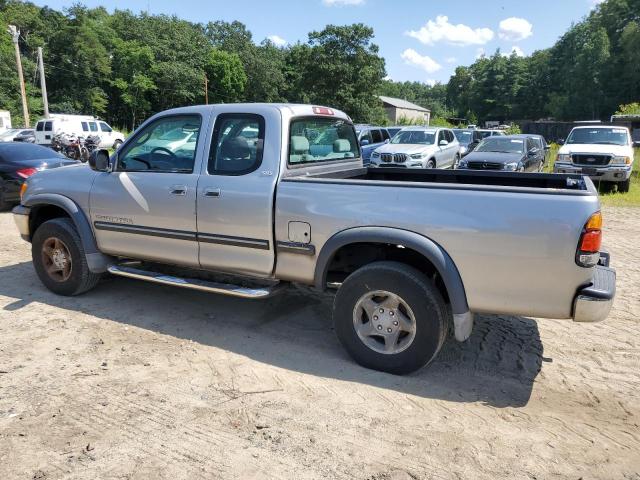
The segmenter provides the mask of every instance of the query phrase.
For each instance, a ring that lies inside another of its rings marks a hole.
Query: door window
[[[255,171],[262,162],[265,133],[265,122],[263,117],[258,114],[222,114],[217,117],[213,133],[208,162],[208,173],[222,175],[243,175]]]
[[[89,131],[88,123],[83,121],[84,122],[81,122],[82,131],[85,132]]]
[[[369,144],[373,143],[373,138],[370,130],[366,130],[361,134],[360,138],[360,142],[364,141],[362,140],[366,140],[370,143]]]
[[[536,146],[532,138],[527,138],[527,152],[529,152],[535,148]]]
[[[196,148],[201,126],[201,115],[181,115],[163,117],[144,127],[124,149],[118,155],[118,171],[146,171],[158,173],[192,173],[194,167]]]
[[[112,130],[110,126],[104,122],[99,122],[100,128],[102,132],[106,132],[108,133],[112,132]]]
[[[390,140],[390,136],[389,132],[385,129],[381,130],[383,138],[383,141]]]
[[[89,122],[88,124],[91,132],[97,132],[98,130],[97,124],[94,122]]]
[[[383,141],[382,135],[381,131],[376,129],[377,130],[371,130],[373,141],[372,143],[376,144],[378,143],[382,143]]]
[[[46,121],[48,122],[45,122],[44,130],[47,131],[52,131],[52,122],[50,121]]]
[[[44,126],[44,122],[38,122],[36,126],[36,131],[43,131]]]
[[[447,130],[446,132],[445,130],[445,139],[450,143],[452,143],[454,140],[454,135],[452,131]]]
[[[445,133],[442,129],[440,132],[439,130],[437,144],[440,145],[440,142],[444,140],[446,140]]]

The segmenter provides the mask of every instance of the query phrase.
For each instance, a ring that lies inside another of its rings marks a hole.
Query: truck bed
[[[363,168],[312,174],[299,178],[310,178],[362,181],[370,181],[382,184],[386,182],[395,182],[410,183],[412,187],[451,188],[456,186],[464,188],[482,187],[491,190],[494,186],[501,191],[513,189],[517,191],[523,189],[530,192],[563,194],[592,195],[597,193],[591,181],[580,175],[481,171],[450,170],[428,169],[412,169],[388,167],[382,168]]]

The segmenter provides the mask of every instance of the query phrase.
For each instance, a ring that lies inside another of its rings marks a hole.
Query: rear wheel
[[[59,295],[71,296],[83,293],[93,288],[99,281],[101,275],[93,273],[89,270],[81,240],[72,221],[67,218],[56,218],[43,223],[34,233],[32,243],[32,257],[35,270],[43,284],[50,290]]]
[[[630,187],[630,183],[631,179],[630,178],[626,180],[618,183],[618,191],[622,193],[626,193],[629,192]]]
[[[344,281],[335,298],[333,315],[335,328],[339,340],[356,362],[365,367],[396,374],[410,373],[428,364],[437,354],[446,338],[449,322],[448,311],[440,293],[431,281],[415,268],[401,263],[384,261],[373,263],[357,270]]]

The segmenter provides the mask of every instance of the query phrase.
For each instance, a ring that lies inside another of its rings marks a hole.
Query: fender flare
[[[453,314],[458,315],[469,314],[469,309],[464,286],[459,272],[454,262],[444,249],[427,237],[411,231],[386,227],[358,227],[338,232],[326,241],[317,258],[314,280],[316,288],[325,290],[328,267],[336,252],[341,248],[347,245],[357,243],[373,243],[397,245],[402,245],[419,253],[427,259],[436,269],[443,281],[450,300]]]
[[[99,251],[94,234],[89,221],[81,208],[71,199],[65,196],[58,194],[36,194],[28,197],[23,203],[23,205],[32,209],[39,206],[53,205],[60,208],[66,212],[73,222],[80,237],[90,271],[97,273],[105,272],[109,266],[113,263],[112,258]]]

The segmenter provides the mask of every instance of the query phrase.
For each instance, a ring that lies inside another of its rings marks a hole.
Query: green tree
[[[223,103],[241,101],[247,82],[247,78],[241,61],[237,54],[233,53],[229,53],[222,50],[214,49],[210,53],[205,69],[209,82],[209,98],[212,103]]]

